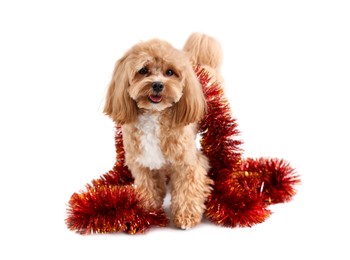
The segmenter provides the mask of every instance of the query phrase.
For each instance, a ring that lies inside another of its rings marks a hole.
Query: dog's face
[[[130,96],[136,103],[139,108],[161,111],[172,106],[179,101],[182,95],[185,82],[184,81],[185,76],[183,72],[186,67],[184,54],[181,52],[173,48],[170,44],[156,40],[155,40],[135,46],[128,58],[129,58],[129,86],[128,91]]]
[[[185,53],[176,49],[166,42],[155,39],[135,45],[117,62],[112,80],[108,90],[106,103],[104,111],[109,115],[118,123],[122,124],[135,121],[140,110],[147,110],[162,111],[168,108],[173,109],[173,120],[175,124],[187,124],[198,120],[203,116],[206,106],[201,87],[194,73],[188,58]]]

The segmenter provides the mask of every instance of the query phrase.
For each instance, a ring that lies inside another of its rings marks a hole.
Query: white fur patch
[[[140,138],[140,146],[142,150],[141,156],[135,160],[143,166],[152,169],[150,170],[162,168],[166,161],[160,147],[159,133],[160,133],[159,119],[159,115],[141,115],[138,117],[138,121],[136,125],[137,129],[139,130],[141,135]]]

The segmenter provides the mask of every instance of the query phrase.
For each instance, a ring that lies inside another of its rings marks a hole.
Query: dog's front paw
[[[182,229],[187,230],[195,226],[201,221],[202,215],[200,214],[194,215],[196,214],[178,214],[174,216],[174,222],[175,226]]]

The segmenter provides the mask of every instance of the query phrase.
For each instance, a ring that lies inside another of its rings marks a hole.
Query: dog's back
[[[219,72],[220,67],[222,62],[222,52],[221,47],[218,41],[212,37],[202,33],[194,33],[189,36],[183,48],[185,52],[189,53],[191,59],[194,64],[199,64],[203,66],[209,67],[217,72]]]

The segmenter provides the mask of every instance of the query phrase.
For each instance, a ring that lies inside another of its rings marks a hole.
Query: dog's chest
[[[166,162],[166,160],[160,146],[160,130],[159,115],[140,115],[137,122],[136,127],[138,131],[140,146],[141,154],[137,157],[136,161],[143,166],[151,169],[159,169],[163,167]]]

